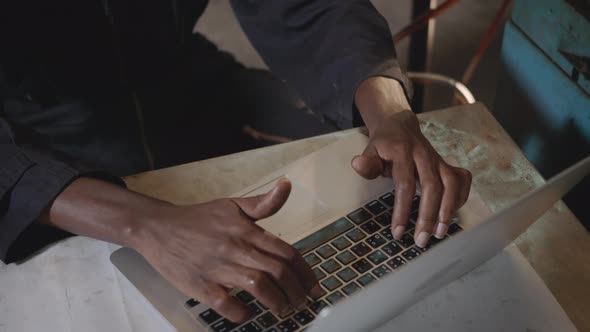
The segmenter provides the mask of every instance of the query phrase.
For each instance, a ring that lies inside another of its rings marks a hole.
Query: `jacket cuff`
[[[78,177],[85,176],[97,178],[124,186],[124,182],[120,179],[103,172],[84,166],[74,167],[52,159],[41,160],[21,152],[19,159],[22,163],[19,169],[12,170],[11,174],[19,174],[19,178],[0,198],[0,260],[9,263],[23,259],[50,243],[63,238],[72,234],[48,226],[40,225],[35,223],[42,213],[65,188]]]
[[[411,82],[395,61],[395,64],[387,63],[381,66],[374,71],[367,75],[362,77],[356,84],[352,96],[351,104],[353,109],[352,114],[352,123],[353,127],[365,126],[357,106],[354,101],[354,96],[359,86],[363,81],[372,77],[386,77],[398,81],[402,87],[409,104],[411,104],[411,100],[413,95],[413,86]]]
[[[339,98],[341,103],[337,108],[337,112],[335,121],[340,127],[344,128],[349,127],[352,122],[352,126],[362,126],[363,123],[358,110],[355,104],[354,97],[358,88],[363,81],[372,77],[385,77],[393,79],[399,82],[403,89],[409,104],[411,104],[411,99],[413,95],[413,87],[411,82],[402,70],[400,69],[399,65],[395,59],[390,59],[376,66],[372,70],[368,70],[363,74],[353,77],[349,77],[348,79],[352,91],[346,91],[344,95]]]
[[[369,78],[374,77],[385,77],[393,79],[399,82],[403,88],[404,92],[409,104],[411,104],[411,100],[413,96],[413,85],[409,79],[402,70],[398,67],[390,67],[388,68],[384,68],[363,78],[361,81],[359,81],[356,87],[358,88],[361,82]]]

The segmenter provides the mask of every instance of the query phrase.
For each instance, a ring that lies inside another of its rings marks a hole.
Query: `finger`
[[[238,323],[244,322],[251,318],[253,314],[252,310],[246,305],[238,301],[233,297],[229,295],[228,290],[217,284],[207,281],[199,281],[199,286],[195,293],[191,296],[208,306],[224,317],[233,322]]]
[[[434,236],[439,239],[441,239],[445,236],[453,214],[460,203],[461,187],[461,182],[462,180],[457,173],[442,161],[439,170],[440,170],[441,180],[443,184],[443,195],[441,201],[438,217],[438,221],[434,230]]]
[[[441,240],[446,234],[452,218],[456,212],[466,201],[468,197],[471,183],[471,173],[468,171],[463,169],[441,164],[441,177],[444,188],[444,192],[439,213],[438,222],[435,228],[434,236]]]
[[[269,217],[276,213],[284,204],[288,198],[291,190],[291,182],[287,179],[280,179],[273,189],[264,194],[256,196],[239,198],[233,198],[233,201],[239,206],[242,211],[252,219],[257,220]]]
[[[358,174],[367,179],[375,179],[383,173],[384,166],[382,160],[378,154],[374,145],[370,144],[365,148],[362,154],[354,157],[351,162],[352,167]]]
[[[250,249],[245,252],[236,253],[238,257],[234,257],[234,261],[239,261],[241,265],[257,270],[263,271],[273,278],[274,282],[286,296],[292,307],[303,310],[307,304],[306,291],[300,280],[296,277],[296,272],[284,261],[271,256],[258,250],[254,246]]]
[[[395,239],[401,239],[405,230],[410,215],[412,202],[416,188],[415,174],[413,161],[411,160],[410,156],[401,156],[393,162],[392,176],[394,180],[395,191],[394,200],[394,206],[392,216],[392,234]]]
[[[266,272],[236,264],[227,264],[213,271],[211,277],[223,284],[231,285],[236,288],[239,288],[248,292],[255,297],[272,311],[279,315],[283,315],[291,310],[290,303],[285,295]]]
[[[427,151],[422,151],[417,154],[415,158],[417,172],[420,182],[421,192],[421,196],[418,219],[416,223],[414,237],[416,244],[420,247],[425,247],[433,231],[434,225],[437,221],[443,192],[443,187],[435,160],[431,157],[431,153]]]
[[[456,209],[458,210],[461,207],[466,203],[469,197],[471,187],[472,179],[472,175],[470,171],[462,168],[453,167],[460,175],[462,179],[461,193],[460,198],[459,204]]]
[[[269,254],[280,259],[292,268],[297,279],[305,291],[305,293],[310,295],[313,298],[317,298],[323,296],[323,291],[319,285],[318,281],[310,267],[305,261],[298,251],[291,246],[272,234],[267,232],[262,232],[250,238],[252,244]]]

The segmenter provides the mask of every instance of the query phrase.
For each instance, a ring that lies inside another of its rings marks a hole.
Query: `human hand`
[[[370,140],[364,152],[352,160],[352,167],[363,177],[371,179],[381,175],[394,177],[395,196],[391,230],[395,239],[400,239],[406,229],[411,210],[411,206],[416,190],[416,182],[420,184],[421,194],[419,212],[414,233],[415,243],[421,247],[426,246],[431,234],[440,239],[445,236],[453,215],[466,201],[469,195],[472,174],[467,170],[449,165],[440,156],[421,132],[417,117],[409,108],[402,91],[401,95],[406,103],[401,103],[399,95],[390,96],[390,91],[396,91],[394,86],[385,86],[389,84],[398,83],[390,79],[379,78],[367,82],[357,93],[357,103],[369,130]]]
[[[293,308],[302,308],[306,303],[306,296],[319,297],[322,293],[314,274],[301,256],[294,248],[255,224],[256,220],[271,216],[279,210],[288,198],[291,188],[291,183],[283,179],[268,193],[254,197],[221,199],[190,206],[171,206],[165,209],[145,228],[136,249],[170,282],[183,293],[200,301],[234,322],[242,322],[250,318],[252,314],[248,306],[231,297],[228,292],[232,288],[239,288],[247,291],[280,316]]]

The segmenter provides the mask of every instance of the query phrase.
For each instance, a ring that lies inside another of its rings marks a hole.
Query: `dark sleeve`
[[[325,115],[341,127],[349,127],[352,121],[354,98],[354,94],[358,86],[364,79],[374,76],[385,76],[397,80],[402,84],[407,97],[411,97],[411,85],[398,64],[392,38],[386,21],[368,0],[258,0],[254,1],[232,0],[232,5],[242,27],[273,73],[295,88],[311,109]]]
[[[1,117],[2,111],[2,101],[0,98],[0,259],[6,263],[21,260],[49,243],[69,235],[68,233],[49,227],[34,223],[41,213],[70,182],[80,176],[91,176],[122,184],[122,180],[45,149],[41,145],[37,145],[31,135],[23,134]]]

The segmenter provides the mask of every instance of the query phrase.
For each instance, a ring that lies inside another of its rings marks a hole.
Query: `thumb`
[[[273,189],[264,194],[250,197],[236,198],[233,199],[243,212],[251,218],[257,220],[269,217],[276,213],[284,204],[289,196],[291,189],[291,182],[287,179],[280,179]]]
[[[371,143],[365,149],[362,154],[354,157],[351,162],[352,167],[358,174],[367,179],[374,179],[381,175],[384,171],[383,167],[383,162],[377,152],[375,148]]]

